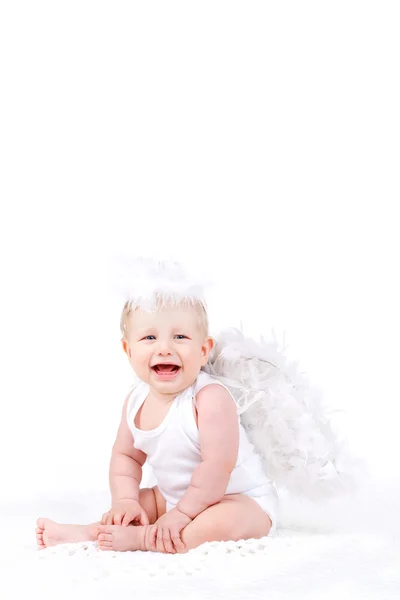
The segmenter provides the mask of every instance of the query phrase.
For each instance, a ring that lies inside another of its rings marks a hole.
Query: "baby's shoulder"
[[[126,406],[127,414],[130,415],[135,409],[137,405],[141,400],[143,395],[146,394],[147,396],[147,391],[145,382],[144,382],[138,378],[136,378],[131,386],[126,399]]]
[[[229,389],[221,382],[217,379],[211,376],[207,372],[201,371],[193,387],[193,396],[196,402],[198,395],[202,392],[201,396],[206,396],[208,391],[211,397],[219,389],[225,397],[229,396],[234,402],[234,399]]]
[[[221,385],[219,381],[212,377],[207,373],[205,371],[201,371],[193,385],[193,392],[195,396],[204,388],[209,385],[213,384],[217,384]]]

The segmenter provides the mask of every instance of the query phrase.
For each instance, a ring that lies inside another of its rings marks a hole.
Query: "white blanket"
[[[153,599],[158,592],[163,598],[264,599],[361,599],[397,600],[400,596],[400,520],[397,513],[400,502],[400,486],[394,482],[384,484],[375,482],[351,498],[344,498],[321,507],[282,498],[281,523],[273,537],[239,542],[205,544],[185,555],[167,555],[139,552],[120,553],[100,551],[94,542],[62,545],[38,552],[35,548],[35,521],[38,516],[45,516],[63,522],[87,523],[96,520],[103,510],[108,498],[107,493],[87,495],[72,494],[67,497],[37,498],[31,501],[2,505],[3,521],[3,543],[0,548],[2,592],[0,597],[6,600],[29,599],[80,600],[84,598],[109,599]]]

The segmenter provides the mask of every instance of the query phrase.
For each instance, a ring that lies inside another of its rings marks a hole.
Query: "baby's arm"
[[[121,500],[130,499],[139,501],[139,487],[142,477],[142,467],[146,460],[146,455],[141,451],[134,448],[134,442],[132,434],[127,423],[127,408],[129,395],[124,404],[121,420],[115,442],[113,446],[109,472],[109,481],[113,505]]]
[[[202,462],[193,473],[189,487],[177,505],[177,509],[192,518],[210,506],[219,502],[224,496],[232,471],[236,465],[239,445],[239,428],[236,404],[226,389],[217,384],[212,384],[203,388],[197,396],[198,424]]]

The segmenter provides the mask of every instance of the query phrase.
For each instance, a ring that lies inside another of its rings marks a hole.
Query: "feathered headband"
[[[165,305],[178,304],[183,302],[192,304],[201,303],[206,309],[205,289],[212,284],[202,273],[195,272],[194,268],[188,269],[180,262],[170,259],[163,260],[151,258],[119,256],[113,259],[111,274],[113,287],[124,304],[128,303],[133,309],[139,307],[144,310],[153,311]]]

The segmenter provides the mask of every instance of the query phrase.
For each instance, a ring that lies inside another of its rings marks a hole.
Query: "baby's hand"
[[[137,501],[130,499],[124,499],[126,500],[121,500],[115,503],[110,510],[103,515],[101,522],[102,525],[117,525],[128,526],[132,521],[137,525],[149,525],[149,520],[147,514]]]
[[[176,550],[184,550],[185,546],[180,537],[181,530],[189,524],[193,520],[188,516],[181,512],[175,507],[158,519],[151,532],[150,538],[150,543],[152,548],[161,552],[176,553]]]

